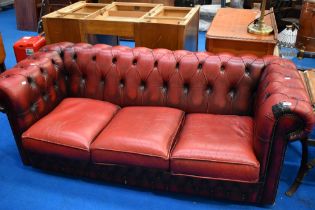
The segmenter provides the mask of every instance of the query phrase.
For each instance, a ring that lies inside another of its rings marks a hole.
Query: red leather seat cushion
[[[91,145],[91,150],[92,162],[100,164],[113,164],[134,165],[148,167],[152,168],[169,169],[169,161],[170,151],[175,137],[183,119],[184,113],[177,109],[162,107],[126,107],[119,111],[107,127],[102,132]]]
[[[178,141],[171,155],[171,169],[173,173],[182,174],[201,177],[215,179],[246,182],[257,182],[259,178],[260,165],[256,158],[253,149],[253,120],[249,117],[203,114],[190,114],[186,116],[185,123],[179,136]]]
[[[89,150],[90,144],[100,132],[109,122],[118,110],[117,106],[110,103],[91,99],[75,98],[67,98],[62,101],[53,111],[30,127],[22,136],[22,144],[27,149],[35,152],[82,160],[90,160],[90,154]]]

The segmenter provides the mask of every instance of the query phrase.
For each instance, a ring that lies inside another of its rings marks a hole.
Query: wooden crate
[[[81,40],[87,42],[87,34],[97,34],[112,35],[129,38],[133,39],[135,32],[135,25],[141,21],[141,19],[153,12],[157,8],[162,6],[158,4],[138,3],[130,3],[114,2],[104,9],[97,12],[86,17],[84,21],[81,21]]]
[[[273,12],[265,17],[265,22],[270,25],[274,28],[274,33],[270,35],[264,36],[251,34],[247,32],[247,26],[257,17],[259,17],[260,12],[257,10],[250,10],[227,8],[222,8],[218,10],[218,11],[206,35],[206,50],[210,52],[218,53],[223,52],[228,52],[232,53],[236,55],[247,54],[253,54],[258,56],[269,55],[273,55],[277,40],[278,33],[274,15]],[[265,14],[269,13],[268,9]]]
[[[76,42],[81,42],[81,38],[80,21],[91,14],[92,14],[107,7],[109,4],[88,3],[81,1],[66,7],[44,16],[43,21],[44,30],[46,35],[46,40],[48,44],[53,43],[65,41],[73,42],[78,43]]]
[[[135,38],[136,46],[142,46],[150,48],[165,48],[173,50],[184,49],[192,51],[198,51],[198,41],[199,19],[199,5],[193,8],[175,7],[161,6],[163,7],[158,8],[154,13],[144,17],[142,21],[137,25],[136,34]]]

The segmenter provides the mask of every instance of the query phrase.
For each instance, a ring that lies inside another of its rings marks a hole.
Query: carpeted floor
[[[195,209],[193,210],[212,209],[294,209],[315,209],[315,169],[308,174],[298,192],[291,198],[285,196],[284,192],[293,181],[297,172],[301,155],[299,142],[290,144],[286,155],[284,167],[282,173],[278,192],[276,202],[273,206],[256,206],[234,203],[223,201],[215,201],[203,198],[160,192],[156,192],[122,186],[101,182],[95,182],[91,180],[85,180],[51,174],[28,167],[22,165],[16,148],[11,130],[5,115],[0,114],[0,210],[14,210],[23,209],[27,210],[72,209],[78,210],[83,209],[109,209],[113,210],[126,209],[143,209],[158,210],[167,209],[172,210]],[[36,35],[32,32],[24,32],[16,30],[15,14],[13,8],[5,11],[0,12],[0,32],[2,33],[7,55],[6,64],[8,68],[12,67],[15,63],[15,59],[12,47],[14,42],[23,36],[28,35]],[[205,33],[200,33],[199,40],[199,50],[204,51]],[[315,60],[307,60],[307,65],[315,67]],[[311,149],[313,159],[315,156],[315,148]],[[131,45],[127,41],[121,44]]]

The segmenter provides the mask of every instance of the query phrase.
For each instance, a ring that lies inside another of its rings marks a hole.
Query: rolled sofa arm
[[[254,113],[255,126],[254,135],[254,148],[256,155],[260,162],[261,166],[260,176],[265,185],[264,195],[261,200],[266,203],[272,203],[275,198],[286,147],[288,141],[302,138],[308,135],[312,129],[315,121],[315,118],[309,97],[305,88],[302,80],[294,64],[289,61],[281,59],[276,59],[267,64],[261,77],[257,92]]]
[[[40,52],[20,62],[13,68],[5,72],[0,75],[0,106],[7,115],[21,156],[24,163],[27,164],[27,158],[21,146],[20,138],[21,134],[33,124],[52,110],[66,95],[66,89],[65,78],[63,72],[63,62],[57,51],[50,51],[48,52]]]

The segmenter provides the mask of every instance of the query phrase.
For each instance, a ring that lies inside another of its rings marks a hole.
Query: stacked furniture
[[[181,8],[166,6],[160,4],[140,3],[131,3],[115,2],[111,4],[99,4],[78,2],[69,6],[47,15],[43,17],[43,23],[47,41],[49,43],[55,43],[63,41],[68,41],[76,43],[81,42],[89,42],[89,35],[103,35],[128,38],[135,40],[136,46],[140,46],[152,48],[167,48],[172,50],[183,49],[194,51],[198,50],[199,6],[192,8]],[[107,44],[115,45],[116,41]]]
[[[293,63],[274,56],[257,57],[248,55],[240,57],[235,57],[229,54],[194,53],[187,51],[172,51],[164,49],[130,48],[118,46],[60,43],[44,47],[42,51],[17,64],[14,68],[0,75],[0,105],[7,114],[23,163],[42,169],[148,188],[208,196],[214,198],[265,204],[270,204],[274,202],[287,143],[292,140],[305,137],[311,130],[315,120],[309,99],[300,76]]]

